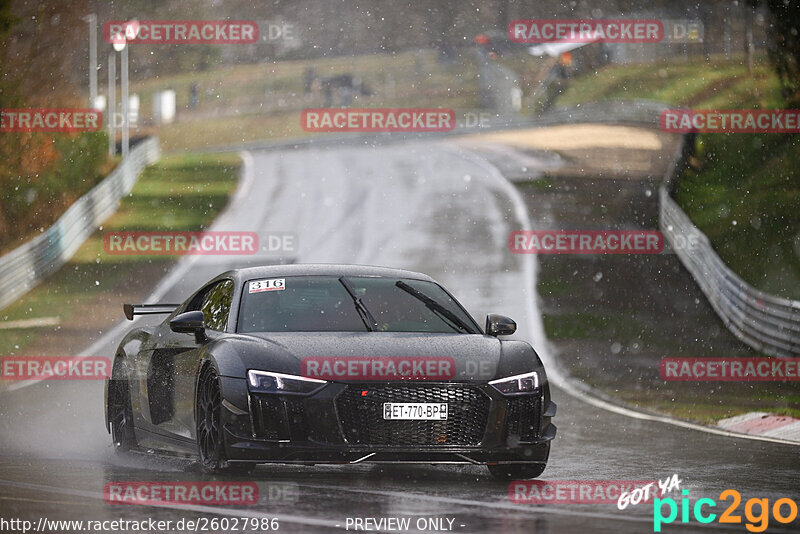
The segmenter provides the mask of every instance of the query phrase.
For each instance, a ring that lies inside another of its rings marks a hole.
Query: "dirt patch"
[[[657,151],[663,150],[662,140],[658,132],[651,129],[619,125],[595,124],[576,124],[513,130],[483,134],[478,137],[483,141],[495,142],[518,147],[553,151],[591,149],[601,148],[610,149],[618,148]]]
[[[590,124],[574,124],[522,129],[462,137],[458,142],[474,150],[486,152],[493,144],[511,147],[524,154],[540,157],[543,151],[560,156],[560,166],[551,166],[541,171],[544,176],[566,176],[609,179],[628,179],[639,180],[654,176],[661,176],[666,170],[669,158],[664,155],[672,153],[678,141],[676,136],[652,128],[628,125]],[[510,177],[516,181],[519,177]]]

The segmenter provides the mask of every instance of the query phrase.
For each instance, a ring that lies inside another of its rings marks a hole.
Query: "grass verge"
[[[5,321],[58,317],[60,325],[54,328],[15,328],[0,330],[0,354],[26,354],[49,345],[60,346],[52,340],[65,340],[62,350],[79,350],[86,344],[83,329],[97,330],[105,322],[115,323],[121,315],[119,304],[121,295],[146,294],[175,261],[175,257],[134,255],[110,256],[103,251],[103,233],[110,231],[192,231],[205,229],[224,207],[236,185],[240,163],[238,156],[231,154],[199,155],[167,156],[145,170],[130,195],[123,199],[118,210],[78,251],[62,268],[16,302],[0,312],[0,320]]]

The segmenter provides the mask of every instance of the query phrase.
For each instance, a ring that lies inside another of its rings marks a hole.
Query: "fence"
[[[148,138],[136,146],[125,160],[120,163],[108,177],[79,199],[46,231],[0,258],[0,309],[4,308],[34,287],[47,276],[59,269],[106,219],[116,211],[120,199],[130,191],[144,167],[159,158],[159,147],[157,138]]]
[[[670,175],[660,187],[660,226],[665,238],[673,247],[680,260],[691,274],[726,327],[745,343],[766,354],[782,357],[800,357],[800,302],[781,298],[767,294],[751,286],[732,271],[715,252],[708,239],[671,197],[672,185]],[[691,235],[697,244],[690,247],[674,247],[675,241],[688,243]]]
[[[567,123],[582,123],[586,122],[607,123],[627,123],[646,124],[658,126],[660,113],[670,108],[665,104],[653,100],[636,100],[597,102],[583,104],[579,107],[563,108],[553,108],[538,116],[533,121],[535,125],[551,125]]]
[[[697,229],[689,218],[671,197],[668,185],[662,185],[660,192],[660,225],[665,238],[672,243],[691,234],[698,235],[698,245],[689,250],[682,247],[675,247],[675,252],[695,279],[712,306],[728,328],[744,342],[763,353],[779,356],[800,356],[800,302],[780,298],[766,294],[750,286],[727,267],[714,251],[706,236]]]

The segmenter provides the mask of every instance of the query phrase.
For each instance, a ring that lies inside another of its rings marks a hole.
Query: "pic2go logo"
[[[744,525],[749,532],[763,532],[768,528],[770,516],[770,503],[768,498],[751,498],[744,504],[744,515],[749,522]],[[689,502],[689,490],[682,490],[683,497],[681,507],[681,523],[689,523],[690,507],[696,521],[704,524],[713,522],[718,516],[710,511],[704,515],[704,507],[710,509],[716,507],[717,503],[713,499],[705,498],[697,500],[692,508]],[[656,498],[654,502],[654,511],[653,516],[654,532],[661,532],[661,525],[672,523],[678,518],[678,504],[671,498],[660,499]],[[771,509],[771,513],[775,520],[783,524],[791,523],[797,519],[798,513],[798,506],[792,499],[782,498],[774,501]],[[731,498],[732,502],[728,507],[719,517],[718,522],[729,524],[742,524],[742,517],[734,514],[742,501],[741,494],[736,490],[728,489],[721,492],[719,497],[720,501],[725,501]],[[668,516],[664,516],[664,506],[668,507]],[[788,514],[783,515],[784,508],[788,508]],[[758,515],[754,510],[757,506],[759,510]]]
[[[636,505],[642,502],[650,502],[650,490],[655,483],[650,483],[642,487],[629,491],[622,492],[617,502],[617,506],[619,510],[623,510],[629,505]],[[674,475],[663,480],[657,479],[658,489],[653,488],[653,496],[659,491],[662,498],[666,493],[670,493],[674,490],[679,490],[681,481],[676,473]]]

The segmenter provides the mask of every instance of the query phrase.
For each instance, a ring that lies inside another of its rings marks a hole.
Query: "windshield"
[[[238,332],[352,332],[377,331],[382,332],[481,333],[474,321],[446,291],[435,283],[420,280],[362,277],[295,276],[280,279],[250,280],[244,285]],[[358,311],[357,299],[367,312],[362,316]],[[355,298],[348,292],[346,284],[352,288]],[[276,280],[282,280],[275,288]],[[367,317],[375,319],[373,323]]]

